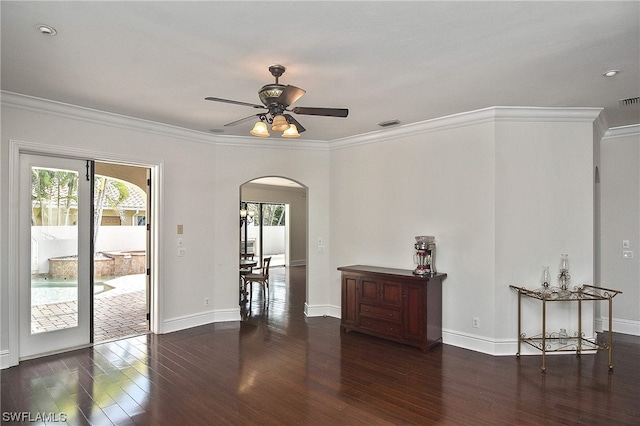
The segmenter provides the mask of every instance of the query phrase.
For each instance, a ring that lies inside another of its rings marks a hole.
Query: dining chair
[[[265,307],[267,301],[269,297],[269,269],[271,257],[265,257],[259,272],[246,274],[244,276],[244,280],[245,290],[247,285],[249,285],[249,289],[248,293],[250,303],[252,296],[252,286],[253,282],[259,283],[263,291],[263,300]]]
[[[241,253],[240,258],[241,259],[240,264],[239,273],[240,277],[239,286],[240,299],[239,302],[241,305],[247,301],[247,296],[245,276],[252,273],[257,263],[254,260],[254,253],[247,254]]]

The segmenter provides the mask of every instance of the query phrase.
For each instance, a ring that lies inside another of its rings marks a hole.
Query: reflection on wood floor
[[[474,425],[551,424],[640,424],[640,338],[615,334],[613,373],[608,373],[606,352],[580,356],[549,356],[545,375],[540,371],[540,356],[495,357],[443,344],[430,353],[356,333],[340,333],[338,318],[306,318],[303,314],[305,295],[305,267],[272,269],[270,302],[265,310],[256,287],[250,313],[243,322],[217,323],[163,335],[145,335],[96,345],[92,348],[31,360],[1,372],[1,405],[3,421],[22,423],[45,416],[72,424],[216,425],[221,424],[257,425],[456,424]]]

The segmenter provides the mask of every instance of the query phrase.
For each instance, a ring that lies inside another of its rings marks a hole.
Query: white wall
[[[495,343],[508,341],[518,334],[516,324],[512,319],[517,317],[517,307],[513,293],[507,286],[513,284],[534,288],[539,287],[543,266],[549,266],[553,278],[558,276],[561,253],[569,254],[570,289],[586,283],[594,284],[594,209],[593,191],[594,185],[593,126],[591,121],[559,121],[541,118],[537,121],[523,120],[501,120],[496,123],[496,248]],[[547,325],[549,331],[558,332],[561,327],[572,333],[578,330],[576,303],[550,304]],[[531,336],[540,330],[540,301],[523,300],[523,331]],[[596,306],[590,305],[583,308],[583,331],[587,337],[593,337],[593,310]],[[558,286],[557,278],[552,284]],[[534,117],[537,111],[531,110]]]
[[[338,265],[367,264],[412,269],[414,235],[435,235],[437,247],[436,269],[449,275],[443,282],[443,324],[445,342],[495,354],[514,354],[517,331],[516,295],[508,284],[538,287],[543,264],[557,273],[561,252],[569,253],[572,260],[571,269],[574,283],[592,282],[593,260],[593,190],[592,123],[600,110],[576,111],[495,108],[431,121],[423,124],[419,131],[409,126],[364,142],[338,144],[332,152],[331,167],[332,226],[331,231],[332,303],[340,301]],[[480,318],[480,328],[472,328],[472,317]],[[532,324],[542,327],[538,316]]]
[[[601,286],[621,290],[623,294],[616,296],[613,301],[613,331],[629,334],[640,335],[640,125],[609,130],[601,142],[600,188],[601,194],[601,248],[600,252],[601,262]],[[608,308],[605,304],[602,309],[601,327],[608,330]],[[633,251],[633,258],[622,258],[623,250]],[[629,248],[625,249],[622,245],[623,240],[629,240]]]
[[[7,292],[8,286],[8,218],[13,208],[9,192],[9,141],[22,141],[33,147],[102,160],[155,166],[160,180],[154,183],[163,203],[157,208],[159,232],[156,236],[158,306],[161,313],[155,332],[166,332],[215,321],[240,320],[237,298],[238,212],[240,186],[259,176],[284,176],[307,186],[307,315],[340,315],[340,284],[337,266],[359,263],[413,269],[414,235],[435,235],[437,244],[436,268],[449,274],[444,281],[444,342],[495,354],[515,352],[515,293],[507,288],[512,283],[536,287],[543,264],[556,272],[561,251],[570,253],[572,283],[593,280],[593,122],[600,110],[491,108],[327,143],[220,137],[18,96],[3,96],[0,162],[0,238],[1,326],[0,353],[4,358],[8,351]],[[177,257],[177,227],[183,224],[186,257]],[[315,249],[318,236],[324,240],[324,253]],[[480,328],[472,328],[472,317],[480,318]],[[213,302],[208,308],[203,304],[205,296]]]
[[[232,145],[217,145],[215,136],[70,106],[3,93],[0,162],[0,216],[2,220],[0,228],[0,287],[1,291],[0,354],[3,360],[15,355],[9,353],[9,327],[16,325],[9,322],[9,263],[8,218],[13,207],[9,194],[9,146],[16,141],[33,149],[108,161],[157,166],[160,182],[154,182],[163,202],[158,210],[157,267],[152,273],[156,277],[159,314],[155,332],[166,332],[214,321],[239,320],[237,255],[239,251],[237,217],[240,185],[257,176],[287,176],[307,186],[311,211],[308,228],[315,235],[328,235],[328,186],[328,150],[325,144],[308,143],[309,149],[301,148],[302,144],[260,139],[260,146],[250,139],[234,141]],[[328,264],[327,255],[312,254],[308,260],[308,286],[318,288],[307,292],[310,306],[326,306],[328,299],[326,287]],[[177,224],[184,226],[183,240],[187,256],[177,257]],[[204,306],[204,298],[210,298],[211,306]]]
[[[308,216],[307,221],[307,232],[310,241],[315,241],[316,236],[329,236],[329,152],[327,144],[283,142],[255,138],[244,144],[218,144],[216,150],[216,162],[215,166],[217,187],[215,202],[220,208],[214,231],[218,242],[215,246],[215,258],[218,266],[225,266],[216,277],[216,282],[237,281],[237,265],[239,249],[238,226],[232,234],[225,231],[231,221],[237,221],[239,201],[239,189],[241,185],[258,177],[273,176],[285,177],[304,185],[307,189]],[[329,304],[329,293],[327,285],[329,278],[328,249],[324,254],[307,248],[307,300],[306,313],[313,316],[325,314]],[[238,294],[226,292],[226,296],[235,300]]]

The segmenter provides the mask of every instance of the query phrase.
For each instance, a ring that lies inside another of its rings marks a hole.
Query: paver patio
[[[113,289],[99,294],[94,297],[94,342],[98,342],[141,334],[148,332],[146,301],[144,275],[130,275],[107,282]],[[32,307],[32,333],[48,331],[74,326],[77,322],[77,303],[74,301],[36,305]]]

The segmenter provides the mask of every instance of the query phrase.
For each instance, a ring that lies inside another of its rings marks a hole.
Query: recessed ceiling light
[[[608,77],[612,77],[616,75],[621,72],[618,70],[609,70],[604,73],[603,76]]]
[[[38,24],[36,27],[40,33],[44,34],[45,35],[53,36],[57,34],[57,32],[53,27],[43,24]]]

